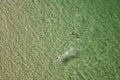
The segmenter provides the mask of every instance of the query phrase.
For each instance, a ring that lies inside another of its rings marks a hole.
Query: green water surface
[[[120,0],[0,0],[0,80],[120,80]],[[59,62],[53,63],[56,57],[68,51],[71,47],[77,51],[72,51],[77,55],[67,57],[67,58]]]

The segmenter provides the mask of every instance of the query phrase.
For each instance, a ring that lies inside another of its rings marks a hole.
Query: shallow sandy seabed
[[[1,0],[0,3],[0,80],[120,80],[120,53],[119,55],[120,49],[120,21],[120,1],[118,0],[73,0],[16,0]],[[74,52],[73,50],[73,54],[77,52],[77,55],[70,56],[59,62],[54,64],[53,62],[57,56],[61,55],[72,47],[81,51]]]

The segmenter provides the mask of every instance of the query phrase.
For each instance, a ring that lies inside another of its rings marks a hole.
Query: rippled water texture
[[[120,0],[1,0],[0,3],[0,80],[120,80]],[[70,51],[68,50],[73,47],[73,51],[70,52],[70,55],[63,58],[59,61],[54,63],[58,56],[65,54]]]

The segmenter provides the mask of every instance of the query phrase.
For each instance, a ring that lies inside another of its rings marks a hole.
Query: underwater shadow
[[[70,62],[79,58],[79,53],[75,54],[77,55],[72,55],[67,57],[62,60],[62,62],[66,64],[66,63]]]

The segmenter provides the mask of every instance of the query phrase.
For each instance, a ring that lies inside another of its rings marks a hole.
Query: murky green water
[[[113,0],[74,0],[16,0],[1,0],[0,3],[0,80],[119,80],[120,78],[120,38],[120,8],[120,1],[118,0],[113,1]],[[71,54],[75,54],[71,56],[68,56],[60,61],[54,63],[56,57],[63,54],[68,51],[71,47],[74,49]]]

